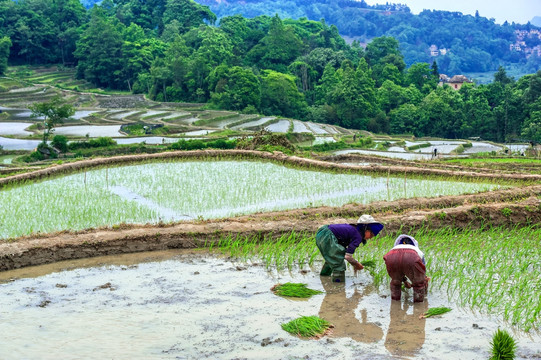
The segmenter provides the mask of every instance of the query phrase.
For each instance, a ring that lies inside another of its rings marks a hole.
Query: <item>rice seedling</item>
[[[419,242],[427,261],[427,275],[431,277],[430,289],[440,289],[447,294],[448,300],[460,306],[498,316],[525,331],[541,327],[541,300],[536,291],[537,287],[531,285],[539,283],[538,274],[535,270],[541,266],[541,249],[538,242],[541,237],[541,228],[533,226],[513,229],[493,228],[475,230],[446,228],[439,230],[422,229],[412,234]],[[263,262],[268,269],[275,269],[279,271],[293,267],[318,266],[323,260],[315,244],[314,234],[292,233],[277,236],[271,236],[264,238],[230,238],[222,243],[223,251],[246,261],[255,260]],[[387,291],[389,279],[384,262],[373,259],[379,259],[394,246],[394,236],[382,236],[355,251],[355,257],[373,261],[375,266],[365,267],[375,284],[382,291]],[[236,242],[235,246],[229,245]]]
[[[275,294],[282,296],[288,297],[307,298],[311,297],[311,296],[323,293],[322,291],[315,290],[305,287],[308,285],[304,283],[294,283],[286,282],[288,283],[274,285],[271,289]]]
[[[434,316],[441,315],[445,313],[450,312],[452,309],[445,307],[436,307],[432,308],[429,308],[425,313],[420,315],[420,318],[426,318]]]
[[[376,266],[376,262],[373,260],[364,260],[360,262],[364,267],[370,268],[374,268]]]
[[[327,330],[332,326],[329,322],[316,316],[303,316],[281,325],[282,329],[294,335],[307,338],[314,337],[318,338],[324,335]]]
[[[490,360],[511,360],[515,358],[515,351],[517,347],[516,341],[513,338],[507,331],[498,329],[494,334],[492,339],[490,343],[491,347],[491,355]]]

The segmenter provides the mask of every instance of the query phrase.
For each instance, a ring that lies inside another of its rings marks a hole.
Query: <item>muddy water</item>
[[[356,276],[348,274],[344,283],[333,283],[327,278],[320,278],[315,268],[286,272],[266,271],[262,265],[240,263],[198,252],[167,251],[80,260],[0,273],[0,359],[47,359],[70,358],[99,359],[233,359],[381,359],[398,358],[433,359],[488,359],[491,334],[500,326],[511,329],[495,319],[479,316],[446,302],[441,295],[431,293],[427,302],[413,305],[409,296],[405,296],[402,302],[391,302],[386,288],[377,294],[367,273]],[[302,315],[319,315],[335,325],[333,334],[320,340],[305,340],[289,335],[279,325]],[[292,300],[273,295],[269,290],[272,285],[289,281],[307,283],[309,287],[326,292],[306,300]],[[541,337],[514,333],[519,342],[518,359],[541,357]],[[429,307],[448,306],[454,310],[440,317],[421,320],[417,316]]]

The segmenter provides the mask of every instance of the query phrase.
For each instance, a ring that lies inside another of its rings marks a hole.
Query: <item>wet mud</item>
[[[259,263],[244,263],[191,250],[173,250],[70,261],[0,273],[0,311],[2,340],[0,358],[32,358],[47,359],[70,358],[98,359],[109,358],[182,359],[206,358],[211,359],[393,359],[473,359],[488,358],[492,333],[499,327],[508,326],[485,314],[476,314],[448,302],[445,294],[430,291],[426,302],[414,304],[409,293],[405,293],[401,302],[391,301],[388,287],[374,288],[371,277],[362,271],[357,276],[347,271],[345,282],[335,283],[318,275],[320,263],[314,268],[294,268],[288,272],[268,271]],[[281,324],[303,315],[319,315],[334,324],[332,333],[318,340],[305,340],[291,335],[281,329]],[[306,300],[294,300],[274,295],[270,289],[275,283],[288,281],[307,283],[308,287],[325,292]],[[541,356],[540,335],[515,332],[513,336],[518,340],[517,359],[532,359]],[[418,319],[427,307],[448,306],[454,310],[442,316],[426,319]]]

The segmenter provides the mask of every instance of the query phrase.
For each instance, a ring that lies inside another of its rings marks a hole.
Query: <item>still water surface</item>
[[[496,319],[474,314],[447,302],[444,295],[431,292],[426,303],[414,305],[408,295],[401,303],[391,301],[386,286],[377,292],[369,275],[363,273],[355,277],[349,272],[344,283],[333,283],[318,275],[319,265],[313,269],[305,267],[302,274],[297,267],[290,272],[267,271],[261,264],[237,262],[198,251],[173,250],[70,261],[0,273],[0,359],[60,359],[73,358],[96,359],[230,359],[234,358],[265,359],[301,358],[320,359],[387,359],[391,357],[421,359],[476,359],[489,357],[489,343],[492,333],[502,324]],[[279,325],[304,315],[319,315],[335,325],[333,335],[319,340],[302,340],[283,331]],[[307,300],[294,300],[276,296],[269,290],[275,283],[304,282],[311,288],[326,291]],[[530,358],[541,351],[541,337],[515,333],[519,343],[517,359]],[[441,317],[420,320],[418,316],[429,307],[448,306],[454,310]]]

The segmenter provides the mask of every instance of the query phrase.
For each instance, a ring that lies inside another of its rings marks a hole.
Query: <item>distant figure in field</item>
[[[394,247],[383,257],[386,264],[387,271],[391,279],[390,285],[391,289],[391,299],[400,301],[401,297],[401,286],[403,282],[406,288],[413,288],[414,302],[423,302],[427,292],[428,282],[430,278],[426,277],[426,271],[424,254],[419,248],[417,240],[410,236],[402,234],[395,241]]]
[[[433,153],[433,158],[436,158],[437,156],[437,148],[434,148]]]

